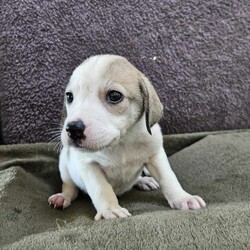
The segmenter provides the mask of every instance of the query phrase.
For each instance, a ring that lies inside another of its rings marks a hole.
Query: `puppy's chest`
[[[135,147],[131,148],[119,148],[119,150],[108,151],[108,152],[98,154],[97,156],[97,160],[100,165],[101,165],[103,169],[119,169],[129,167],[134,167],[138,165],[142,165],[147,162],[149,157],[148,154],[147,150],[143,150],[143,148],[137,147],[138,148]]]
[[[114,190],[118,189],[125,190],[129,188],[134,184],[138,177],[141,173],[143,166],[148,160],[147,154],[139,149],[132,149],[134,150],[124,151],[120,150],[107,153],[108,154],[100,155],[97,160],[106,176],[111,185],[113,186]],[[118,190],[116,193],[120,193]]]
[[[133,172],[138,172],[143,166],[146,160],[146,159],[141,158],[137,158],[133,156],[132,155],[132,159],[124,159],[121,157],[117,157],[117,160],[113,159],[112,160],[108,159],[102,162],[102,164],[100,164],[107,177],[119,179],[120,177],[125,176],[133,175],[135,173]]]

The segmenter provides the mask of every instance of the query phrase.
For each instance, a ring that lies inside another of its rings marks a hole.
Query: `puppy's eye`
[[[69,104],[72,103],[74,98],[73,99],[73,94],[70,92],[66,92],[67,103]]]
[[[122,101],[123,100],[123,96],[120,92],[113,90],[109,91],[107,94],[107,98],[106,96],[107,102],[108,102],[112,104],[116,104]]]

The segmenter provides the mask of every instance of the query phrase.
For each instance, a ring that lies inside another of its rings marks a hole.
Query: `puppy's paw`
[[[131,215],[128,211],[127,209],[121,207],[117,207],[119,208],[107,209],[105,210],[97,213],[94,219],[97,220],[106,219],[121,218],[125,218],[131,216]]]
[[[149,191],[152,190],[157,189],[159,188],[159,184],[158,183],[153,177],[146,176],[144,177],[140,177],[136,184],[135,183],[135,187],[136,187],[141,190],[145,191]]]
[[[188,194],[185,195],[177,199],[171,200],[173,201],[168,201],[171,207],[171,208],[183,210],[193,210],[202,208],[206,206],[206,204],[204,200],[200,197],[199,196],[195,196]]]
[[[54,208],[58,208],[62,207],[64,209],[70,206],[70,201],[66,196],[64,193],[57,193],[59,194],[55,194],[49,197],[48,202],[50,206],[51,204]]]

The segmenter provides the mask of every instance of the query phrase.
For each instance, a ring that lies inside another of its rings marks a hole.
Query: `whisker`
[[[58,128],[58,129],[45,130],[44,132],[49,133],[58,132],[62,131],[62,130]]]
[[[51,123],[51,125],[55,125],[57,126],[53,127],[47,129],[43,131],[42,132],[49,138],[45,141],[48,143],[49,147],[49,149],[57,152],[58,153],[60,152],[62,148],[61,137],[61,133],[63,128],[63,124],[55,123]]]
[[[63,126],[60,122],[56,123],[57,122],[51,122],[50,125],[53,125],[62,127]]]
[[[52,147],[52,149],[58,153],[59,153],[62,147],[61,141],[56,141],[54,142],[49,142],[49,148]]]
[[[61,139],[61,138],[60,134],[56,135],[55,135],[47,139],[47,143],[48,142],[60,141]]]
[[[125,143],[120,137],[119,140],[120,141],[123,143]]]
[[[56,129],[49,129],[44,131],[46,135],[47,134],[52,134],[50,133],[54,134],[52,133],[58,133],[62,131],[63,130],[58,128]]]
[[[58,152],[58,147],[59,149],[60,142],[58,142],[54,144],[54,150]]]

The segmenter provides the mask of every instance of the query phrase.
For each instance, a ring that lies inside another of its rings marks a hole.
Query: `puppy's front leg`
[[[198,209],[207,206],[202,198],[198,196],[194,196],[184,191],[171,168],[163,147],[161,147],[159,153],[150,158],[150,163],[146,166],[152,176],[158,181],[164,195],[168,201],[169,205],[173,208],[184,210],[194,209]]]
[[[71,180],[67,180],[67,182],[63,182],[62,187],[62,192],[60,193],[55,194],[49,197],[48,201],[49,205],[55,206],[54,207],[54,208],[58,208],[61,207],[64,209],[70,206],[71,202],[76,199],[76,198],[78,195],[78,189]]]
[[[127,209],[123,208],[118,204],[118,200],[114,192],[112,186],[108,182],[104,173],[101,169],[98,164],[93,164],[93,163],[85,168],[84,169],[84,173],[81,173],[81,176],[84,182],[87,192],[91,198],[94,205],[97,211],[95,218],[95,220],[105,219],[120,218],[131,216]]]

